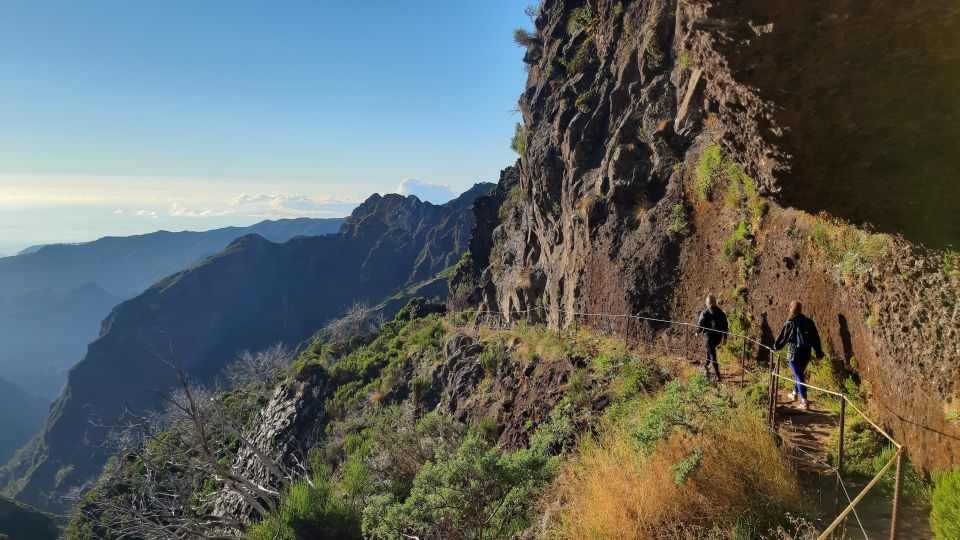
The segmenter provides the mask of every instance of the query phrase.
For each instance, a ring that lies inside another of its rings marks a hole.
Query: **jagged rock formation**
[[[474,335],[455,333],[445,339],[442,361],[418,366],[415,358],[405,364],[404,381],[421,375],[430,381],[429,391],[418,400],[408,390],[406,385],[379,397],[378,404],[364,403],[351,414],[361,416],[382,406],[396,404],[422,412],[438,411],[465,425],[478,425],[485,420],[492,420],[499,430],[489,434],[504,449],[517,450],[529,444],[532,426],[546,422],[563,398],[565,385],[572,373],[586,365],[588,359],[576,355],[544,361],[519,350],[519,339],[504,344],[496,368],[490,373],[481,365],[480,358],[488,344],[481,343]],[[307,453],[320,440],[332,419],[324,403],[335,395],[337,388],[322,370],[302,380],[292,379],[279,385],[268,403],[260,411],[245,437],[268,455],[277,456],[286,467],[293,467],[304,460]],[[239,453],[233,468],[259,484],[280,490],[281,484],[275,476],[252,451]],[[252,509],[234,492],[220,491],[214,514],[246,521],[252,517]],[[442,307],[416,299],[397,318],[403,320],[412,320],[442,311]],[[599,400],[575,414],[585,430],[591,412],[602,410],[607,402]]]
[[[739,81],[728,57],[749,31],[754,36],[777,30],[697,2],[591,0],[587,2],[546,0],[536,19],[536,34],[525,57],[530,75],[519,105],[525,120],[525,152],[519,162],[519,187],[510,190],[501,209],[502,223],[479,218],[473,261],[489,260],[488,267],[461,273],[450,286],[474,289],[460,294],[480,298],[480,308],[514,313],[542,306],[551,325],[571,324],[564,311],[631,314],[693,320],[706,291],[721,292],[747,332],[769,341],[785,317],[788,303],[799,296],[819,323],[840,371],[869,381],[884,420],[922,466],[960,464],[960,427],[954,417],[960,406],[960,384],[954,368],[960,358],[960,277],[950,255],[926,250],[905,241],[781,206],[776,198],[793,163],[778,138],[788,126],[779,124],[776,104]]]
[[[277,245],[255,235],[241,238],[220,254],[158,283],[139,296],[118,306],[105,321],[101,337],[90,346],[87,356],[71,371],[67,388],[53,406],[41,439],[29,460],[7,467],[3,483],[21,500],[46,508],[63,508],[65,503],[56,496],[90,479],[99,470],[109,450],[101,446],[109,429],[97,425],[112,426],[125,408],[141,411],[157,407],[160,398],[154,390],[165,391],[175,384],[174,372],[162,361],[171,347],[195,382],[211,381],[243,349],[257,350],[281,342],[295,347],[355,300],[376,304],[396,295],[410,295],[425,289],[445,291],[445,272],[464,252],[473,220],[470,208],[475,198],[491,189],[491,184],[479,184],[444,206],[425,203],[413,197],[374,195],[357,208],[336,235],[297,238]]]

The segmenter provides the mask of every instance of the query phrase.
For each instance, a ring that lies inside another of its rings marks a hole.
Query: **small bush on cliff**
[[[688,225],[685,209],[681,203],[677,203],[671,207],[669,229],[671,233],[679,235],[686,234]]]
[[[525,199],[525,195],[520,185],[515,185],[510,191],[498,211],[498,215],[501,221],[505,221]],[[493,252],[491,255],[491,260],[495,262],[499,261],[499,257],[495,257]]]
[[[658,69],[662,66],[665,57],[663,53],[656,42],[656,36],[652,35],[646,40],[645,49],[646,65],[651,69]]]
[[[947,248],[943,255],[943,266],[944,272],[948,275],[950,275],[960,267],[960,256],[956,250]]]
[[[521,157],[525,157],[527,148],[528,134],[527,129],[519,122],[515,124],[515,132],[510,142],[511,149],[512,149]]]
[[[593,47],[593,39],[589,37],[578,48],[576,53],[572,58],[568,60],[561,58],[561,64],[564,65],[568,75],[579,73],[584,69],[590,60]]]
[[[575,103],[576,108],[582,112],[588,112],[589,110],[590,103],[593,99],[595,93],[591,90],[589,90],[584,92],[577,96]]]
[[[696,174],[696,192],[700,199],[704,201],[709,201],[711,197],[711,193],[717,178],[721,171],[723,162],[719,145],[713,144],[705,149],[699,161]]]
[[[580,30],[584,30],[591,34],[594,24],[594,15],[589,3],[574,9],[573,9],[568,19],[567,30],[569,34],[573,34]]]
[[[955,470],[934,475],[935,488],[933,490],[931,499],[932,505],[930,516],[931,527],[938,540],[943,540],[960,538],[960,468]]]
[[[497,340],[489,343],[479,357],[479,361],[484,371],[487,376],[492,376],[496,375],[499,366],[506,356],[506,346],[503,341]]]
[[[524,28],[516,28],[513,33],[514,42],[519,46],[524,47],[529,47],[537,43],[537,36]]]
[[[748,255],[752,248],[752,234],[747,224],[744,220],[740,220],[736,228],[729,238],[724,239],[721,245],[721,255],[724,261],[731,263],[736,261],[740,258]]]

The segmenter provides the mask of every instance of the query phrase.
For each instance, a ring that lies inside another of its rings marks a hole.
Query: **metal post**
[[[839,433],[839,438],[837,460],[837,481],[835,484],[835,505],[839,510],[841,499],[840,495],[843,469],[844,453],[845,426],[846,408],[846,398],[841,398],[840,410]]]
[[[777,398],[779,383],[776,376],[779,375],[780,369],[780,358],[778,354],[772,378],[772,402],[773,404],[771,412],[771,425],[774,429],[776,425],[776,418]]]
[[[746,340],[744,337],[742,342],[741,357],[741,379],[740,384],[741,390],[745,385],[745,374]]]
[[[630,319],[628,316],[626,319],[624,334],[624,356],[626,357],[627,353],[629,349],[629,333]]]
[[[839,439],[838,454],[837,467],[838,475],[842,475],[844,462],[844,451],[845,429],[846,403],[846,399],[842,397],[841,404],[839,434]]]
[[[771,349],[770,354],[768,372],[768,421],[771,427],[773,427],[773,410],[775,406],[774,373],[774,367],[775,361],[773,352]]]
[[[896,536],[897,522],[899,506],[899,499],[901,490],[902,470],[902,462],[905,449],[901,447],[897,453],[896,472],[891,523],[890,536],[890,540],[895,540]]]

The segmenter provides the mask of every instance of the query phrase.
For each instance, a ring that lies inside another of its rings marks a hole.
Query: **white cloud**
[[[117,209],[112,212],[116,215],[122,215],[124,214],[124,210],[122,209]]]
[[[446,184],[436,184],[413,178],[404,178],[397,187],[397,192],[401,195],[413,195],[422,201],[431,202],[435,204],[443,204],[458,195]]]
[[[171,204],[169,211],[169,215],[176,217],[203,218],[214,217],[222,217],[233,213],[233,210],[228,209],[222,210],[216,210],[209,208],[204,208],[197,210],[191,210],[186,208],[175,202]]]
[[[346,198],[337,198],[329,196],[315,197],[305,195],[278,193],[240,194],[229,201],[231,206],[241,210],[245,213],[256,212],[260,214],[274,216],[317,216],[337,214],[342,214],[344,210],[356,205],[359,201]]]
[[[140,209],[134,215],[144,217],[148,217],[152,219],[156,219],[158,217],[158,213],[156,211],[152,211]]]

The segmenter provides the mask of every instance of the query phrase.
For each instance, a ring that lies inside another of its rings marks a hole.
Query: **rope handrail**
[[[834,472],[848,504],[829,526],[819,535],[818,540],[824,540],[844,521],[849,514],[853,513],[865,539],[867,534],[855,507],[877,483],[896,461],[898,474],[897,483],[899,488],[900,461],[903,454],[903,446],[871,419],[845,394],[806,383],[798,383],[793,379],[779,374],[781,355],[777,350],[746,335],[725,331],[720,331],[686,322],[631,314],[589,313],[544,306],[506,312],[487,310],[464,310],[453,315],[469,314],[475,317],[483,315],[503,316],[509,323],[516,316],[533,312],[557,315],[558,333],[561,327],[560,314],[572,318],[576,326],[576,317],[596,317],[642,321],[677,326],[689,329],[696,329],[698,334],[702,331],[707,331],[722,334],[725,339],[733,338],[741,339],[769,352],[771,357],[768,383],[770,387],[771,431],[779,436],[772,428],[775,419],[777,380],[782,379],[839,398],[842,405],[848,404],[865,420],[897,448],[896,454],[875,476],[852,501],[839,467],[834,467],[824,461],[814,458],[814,463],[821,463]],[[895,492],[893,518],[891,528],[891,535],[895,534],[897,499],[898,487]],[[741,386],[746,373],[745,347],[741,353]],[[844,410],[841,406],[841,438],[843,431]],[[630,330],[627,325],[624,339],[626,348]],[[687,356],[690,352],[685,341],[683,351]],[[810,455],[801,448],[797,447],[802,453]],[[669,344],[663,347],[669,352]],[[751,371],[750,375],[752,380],[755,374]],[[841,442],[841,465],[842,463],[842,440]]]
[[[756,340],[745,334],[741,334],[716,330],[687,322],[630,314],[596,313],[582,312],[551,307],[529,308],[507,312],[488,310],[467,310],[456,312],[456,314],[491,315],[498,315],[508,317],[521,314],[529,314],[533,312],[548,312],[572,316],[622,318],[667,324],[673,326],[680,326],[723,334],[727,338],[732,337],[745,340],[779,357],[781,353],[773,348]],[[844,394],[804,383],[799,384],[837,397],[845,401],[852,406],[857,413],[866,420],[897,448],[902,448],[902,444],[897,441],[873,421]],[[775,373],[776,377],[787,380],[793,380]]]

